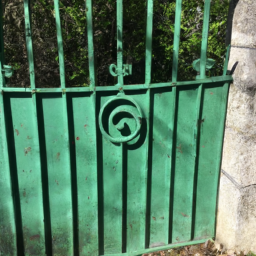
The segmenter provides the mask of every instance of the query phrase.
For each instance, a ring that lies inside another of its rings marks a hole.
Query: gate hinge
[[[10,78],[13,74],[13,70],[12,66],[7,65],[3,65],[2,72],[3,73],[5,77]]]
[[[120,71],[115,64],[111,64],[109,67],[109,71],[112,76],[116,76],[121,75],[125,76],[133,74],[132,73],[132,65],[130,64],[123,64],[123,67]]]

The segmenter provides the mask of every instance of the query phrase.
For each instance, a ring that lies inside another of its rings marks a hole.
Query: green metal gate
[[[2,41],[1,53],[0,138],[0,255],[54,255],[58,256],[73,255],[137,255],[156,250],[203,242],[215,236],[216,205],[226,107],[229,84],[232,80],[232,76],[227,75],[228,49],[223,75],[219,77],[206,77],[207,58],[207,46],[210,6],[210,0],[205,0],[204,21],[202,41],[201,58],[194,64],[200,73],[196,81],[178,82],[177,78],[181,9],[182,0],[176,0],[173,67],[171,82],[151,84],[153,0],[148,0],[147,12],[145,84],[133,85],[124,85],[123,76],[130,71],[130,66],[123,65],[122,54],[122,0],[117,0],[117,49],[117,66],[111,64],[110,72],[118,77],[118,83],[114,86],[96,87],[93,42],[92,13],[92,0],[86,0],[87,14],[88,44],[90,79],[90,87],[65,88],[64,61],[58,0],[54,0],[57,29],[61,80],[61,88],[36,88],[35,84],[32,41],[30,34],[26,32],[26,38],[30,71],[31,88],[14,88],[5,86],[5,76],[9,76],[12,70],[4,64]],[[25,22],[30,31],[30,26],[28,1],[24,0]]]

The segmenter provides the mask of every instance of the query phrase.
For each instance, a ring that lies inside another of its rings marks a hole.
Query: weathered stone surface
[[[233,178],[233,182],[225,175],[221,174],[219,194],[216,241],[224,245],[226,249],[237,251],[241,250],[246,252],[251,251],[256,252],[256,152],[256,0],[240,0],[236,7],[234,15],[232,38],[232,45],[237,47],[232,47],[230,59],[230,69],[237,61],[237,67],[233,75],[234,83],[230,88],[227,116],[223,150],[222,169],[226,172]],[[234,183],[237,182],[240,186]]]
[[[229,68],[231,69],[233,64],[237,63],[237,66],[233,75],[234,81],[234,85],[243,92],[244,92],[253,97],[255,95],[256,87],[256,72],[253,71],[256,70],[256,49],[240,48],[232,47],[231,51],[230,60],[229,64],[230,64]],[[256,111],[255,107],[256,103],[254,103],[255,105],[250,104],[254,111]]]
[[[233,184],[223,175],[221,175],[220,186],[220,192],[218,205],[217,222],[216,238],[216,242],[223,245],[225,250],[228,249],[235,249],[236,241],[236,234],[238,227],[237,228],[238,210],[238,203],[240,194],[239,190],[235,189]],[[232,193],[232,201],[229,200]]]
[[[230,86],[229,99],[227,116],[225,134],[222,168],[227,172],[232,174],[232,175],[237,181],[245,186],[254,183],[256,184],[256,117],[255,106],[256,100],[254,95],[250,95],[233,85]]]
[[[237,246],[241,250],[246,252],[251,251],[256,252],[256,185],[252,185],[241,190],[241,194],[239,198],[238,217],[238,227],[236,240]]]
[[[245,47],[243,46],[254,48],[256,47],[256,33],[255,29],[256,25],[256,9],[255,0],[240,0],[236,8],[233,21],[232,43],[234,45],[241,46]]]

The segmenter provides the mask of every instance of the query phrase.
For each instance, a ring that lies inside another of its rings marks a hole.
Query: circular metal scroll
[[[99,116],[99,125],[101,132],[106,139],[112,142],[117,143],[121,143],[128,142],[135,138],[138,134],[140,130],[141,126],[142,118],[142,113],[141,109],[137,103],[130,97],[123,95],[117,95],[116,97],[109,100],[104,104],[100,111]],[[131,134],[127,136],[123,136],[120,131],[128,124],[123,121],[118,122],[118,124],[114,124],[114,118],[118,115],[124,115],[128,115],[135,120],[135,129],[131,133]],[[114,136],[108,131],[113,130],[118,130],[118,136]],[[106,129],[106,124],[108,121],[108,129]]]

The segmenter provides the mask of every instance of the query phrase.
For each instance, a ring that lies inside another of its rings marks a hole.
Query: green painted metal
[[[146,253],[150,253],[158,251],[166,250],[170,249],[177,248],[185,246],[200,244],[207,242],[210,239],[200,239],[202,240],[198,240],[182,243],[171,244],[166,246],[160,246],[156,249],[157,248],[151,248],[138,251],[131,253],[112,254],[104,254],[104,256],[141,256]]]
[[[7,65],[3,65],[2,72],[3,72],[5,77],[10,78],[13,74],[13,68],[11,66]]]
[[[65,89],[65,69],[64,56],[63,43],[61,27],[61,23],[59,7],[59,0],[54,0],[54,12],[56,23],[57,40],[58,48],[59,65],[60,73],[60,82],[61,88]]]
[[[0,203],[0,255],[75,255],[134,256],[159,250],[203,242],[215,236],[216,204],[227,99],[229,86],[233,78],[227,72],[230,47],[228,47],[222,77],[206,77],[207,61],[207,44],[210,9],[210,0],[205,1],[203,33],[202,39],[201,57],[194,65],[201,75],[194,81],[177,81],[182,0],[176,0],[176,6],[172,75],[172,81],[155,84],[151,83],[153,15],[153,0],[147,0],[147,17],[145,63],[145,83],[136,85],[124,85],[123,76],[132,74],[131,65],[123,65],[123,44],[122,40],[123,28],[123,0],[117,0],[117,64],[110,65],[110,72],[118,78],[116,85],[105,87],[97,87],[94,57],[93,30],[93,13],[92,0],[86,1],[89,73],[90,87],[65,88],[65,67],[58,0],[54,0],[60,72],[60,88],[36,88],[30,19],[29,0],[24,0],[24,6],[27,50],[31,88],[20,88],[6,87],[7,74],[4,57],[2,26],[0,30],[0,62]]]
[[[205,0],[204,11],[203,27],[202,36],[201,54],[200,63],[200,74],[199,78],[203,80],[206,76],[206,72],[207,54],[208,36],[209,29],[210,15],[211,0]]]
[[[216,62],[215,60],[211,59],[207,59],[206,62],[206,66],[205,64],[206,70],[208,70],[212,69]],[[194,70],[198,72],[200,72],[200,65],[201,67],[200,63],[200,59],[193,61],[193,64],[192,65]],[[200,77],[199,75],[198,79]]]
[[[0,252],[5,254],[6,256],[17,255],[17,245],[15,215],[15,200],[17,200],[13,191],[11,176],[11,170],[10,165],[8,161],[9,157],[6,126],[5,127],[4,102],[3,92],[0,95],[0,158]],[[4,55],[3,28],[4,27],[0,26],[0,88],[2,89],[5,84],[5,77],[2,72],[3,66],[5,62]],[[0,24],[4,24],[2,22],[3,15],[2,14],[2,3],[0,6]]]
[[[118,82],[118,87],[120,88],[122,87],[124,82],[123,79],[123,71],[122,73],[123,67],[123,39],[122,41],[123,35],[123,2],[122,0],[118,0],[116,1],[117,5],[116,11],[117,19],[117,64]]]
[[[23,236],[24,250],[25,254],[43,254],[45,250],[45,228],[43,220],[44,216],[43,201],[42,180],[41,173],[35,170],[41,170],[40,153],[38,131],[38,120],[36,103],[37,99],[36,95],[34,93],[27,97],[15,99],[9,99],[12,106],[13,116],[12,114],[13,121],[16,125],[14,140],[15,146],[18,183],[19,187],[21,219],[23,227]],[[27,51],[29,65],[30,83],[32,89],[35,89],[35,76],[33,52],[32,37],[30,21],[30,12],[29,1],[25,0],[24,3],[24,7]],[[21,105],[30,106],[29,109],[21,113],[19,113],[18,109]],[[38,240],[37,244],[37,248],[34,248],[34,239]],[[17,152],[24,151],[24,155]],[[34,213],[36,210],[37,214]]]
[[[202,83],[207,84],[215,83],[220,82],[228,82],[232,81],[232,76],[230,75],[224,75],[226,76],[222,76],[210,77],[202,80],[186,81],[178,82],[154,83],[150,84],[150,87],[144,84],[132,85],[125,85],[123,86],[123,90],[128,91],[148,89],[163,87],[175,87],[173,88],[184,86],[189,86],[198,85]],[[1,89],[5,92],[20,92],[27,93],[25,92],[36,93],[55,93],[57,92],[62,93],[63,89],[59,88],[38,88],[34,89],[28,88],[11,88],[5,87]],[[118,88],[113,85],[114,86],[99,86],[95,87],[93,91],[100,92],[113,91],[118,92],[120,88]],[[92,90],[91,88],[87,87],[76,87],[72,88],[66,88],[64,91],[67,92],[91,92]]]
[[[182,0],[178,0],[176,1],[175,20],[175,25],[174,38],[173,55],[173,59],[172,76],[172,80],[173,82],[177,82],[178,68],[179,47],[180,39],[180,34],[181,20],[182,4]]]
[[[148,85],[151,83],[151,77],[152,59],[152,42],[153,24],[153,0],[148,0],[147,3],[147,19],[146,38],[146,52],[145,71],[145,84]]]
[[[88,56],[89,64],[90,82],[90,87],[92,90],[95,86],[95,72],[94,55],[93,36],[93,25],[92,21],[93,17],[92,4],[92,0],[88,0],[86,1],[87,17],[87,28],[88,46]]]
[[[26,38],[27,52],[29,65],[30,81],[31,88],[35,89],[35,79],[34,60],[33,54],[32,35],[31,30],[30,13],[29,0],[25,0],[24,3],[25,24],[25,26],[26,33],[25,34]]]
[[[124,76],[131,75],[132,73],[132,65],[130,64],[124,64],[122,65],[122,69],[121,71],[123,75]],[[119,75],[117,66],[115,64],[111,64],[109,67],[109,71],[112,76],[117,77]]]
[[[227,48],[226,56],[224,66],[223,72],[223,76],[225,76],[227,73],[229,59],[231,46],[230,44]]]

